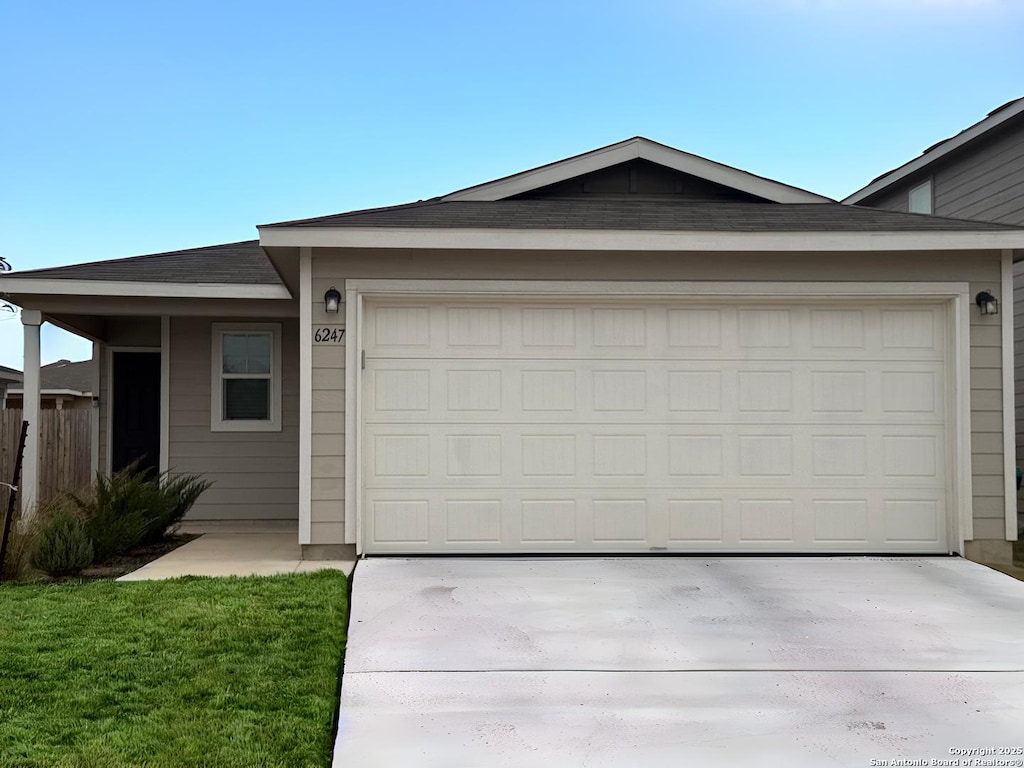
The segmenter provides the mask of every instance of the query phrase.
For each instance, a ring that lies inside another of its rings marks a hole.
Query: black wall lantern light
[[[333,285],[324,293],[325,311],[328,313],[336,314],[339,312],[342,301],[342,295]]]
[[[986,290],[979,292],[976,296],[976,303],[980,309],[981,315],[997,315],[999,311],[998,301],[991,292]]]

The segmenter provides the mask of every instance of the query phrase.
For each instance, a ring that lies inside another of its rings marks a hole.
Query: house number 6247
[[[314,332],[313,339],[316,344],[339,344],[343,343],[345,329],[337,327],[317,327]]]

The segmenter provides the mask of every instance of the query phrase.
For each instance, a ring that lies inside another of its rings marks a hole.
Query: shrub
[[[72,493],[71,497],[84,523],[84,527],[94,547],[96,560],[103,562],[137,545],[147,534],[149,517],[160,512],[154,512],[154,506],[160,503],[159,494],[154,492],[153,484],[143,475],[126,469],[108,476],[97,474],[94,486],[84,493]]]
[[[71,512],[70,499],[63,493],[44,505],[37,506],[29,517],[23,518],[17,511],[12,521],[6,556],[2,567],[3,581],[13,581],[26,578],[30,569],[32,556],[40,533],[52,517],[62,511]]]
[[[165,502],[160,508],[164,510],[165,514],[154,517],[144,539],[144,543],[158,540],[177,529],[184,517],[203,493],[212,486],[212,482],[201,478],[194,474],[184,474],[171,478],[165,471],[157,481],[160,487],[160,492]]]
[[[134,465],[108,476],[98,474],[93,488],[89,492],[69,495],[84,522],[85,529],[93,543],[97,560],[105,561],[142,543],[150,543],[165,537],[169,527],[177,525],[199,497],[212,484],[194,475],[182,475],[171,479],[166,472],[159,475],[145,472],[139,473]]]
[[[69,512],[63,509],[41,524],[32,552],[31,561],[33,566],[55,577],[59,577],[77,574],[93,562],[94,551],[92,543],[81,520]]]
[[[12,521],[7,550],[0,574],[0,581],[14,581],[22,578],[29,566],[31,552],[38,530],[35,520],[24,521],[16,517]],[[0,536],[2,536],[3,521],[0,519]]]

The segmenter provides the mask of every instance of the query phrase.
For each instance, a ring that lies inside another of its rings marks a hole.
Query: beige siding
[[[345,345],[315,345],[312,351],[312,458],[311,462],[312,496],[311,507],[312,543],[343,543],[343,533],[338,522],[343,520],[344,437]],[[313,324],[337,324],[337,318],[328,318],[320,301],[313,313]],[[327,286],[320,291],[320,297],[327,290]]]
[[[297,520],[298,513],[298,322],[290,319],[282,320],[282,429],[278,432],[212,432],[210,415],[212,322],[230,321],[226,318],[172,318],[171,341],[169,466],[172,471],[200,473],[215,484],[202,497],[188,517],[194,521],[270,520]]]
[[[339,323],[339,317],[326,317],[321,296],[332,284],[341,290],[347,278],[619,280],[911,281],[969,281],[972,293],[986,288],[999,293],[1000,256],[993,252],[804,254],[552,253],[524,252],[425,252],[324,249],[314,252],[311,302],[313,326]],[[971,312],[971,399],[976,537],[989,536],[1003,523],[1001,331],[998,317],[984,317]],[[321,544],[342,543],[343,531],[344,477],[344,399],[337,396],[344,388],[344,347],[317,347],[313,354],[312,543]]]

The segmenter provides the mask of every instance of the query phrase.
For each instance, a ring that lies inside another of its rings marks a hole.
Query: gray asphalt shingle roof
[[[90,392],[92,388],[95,364],[92,360],[86,360],[73,362],[66,360],[61,360],[40,367],[40,383],[42,389],[68,389],[83,392]]]
[[[440,201],[435,199],[411,204],[352,212],[274,224],[268,227],[461,228],[686,231],[701,232],[884,232],[991,231],[1014,229],[1005,225],[849,206],[837,203],[787,204],[773,203],[558,199],[486,201]]]
[[[95,364],[93,360],[73,361],[63,359],[40,367],[40,389],[45,390],[72,390],[85,393],[92,391]],[[0,379],[5,378],[19,385],[23,383],[24,377],[23,373],[17,370],[0,366]],[[14,389],[20,389],[20,386],[15,386]]]
[[[0,384],[5,383],[20,383],[23,379],[23,375],[21,371],[15,369],[0,365]]]
[[[119,259],[9,273],[14,277],[29,276],[33,277],[90,280],[183,283],[280,285],[282,280],[261,249],[257,240],[211,246]]]
[[[558,199],[481,201],[441,201],[437,199],[404,205],[358,211],[276,224],[267,227],[511,229],[575,230],[625,230],[687,232],[987,232],[1019,229],[1005,225],[916,214],[908,214],[834,203],[791,204],[732,202],[708,202],[606,199],[598,200]],[[281,279],[256,240],[147,255],[11,273],[12,277],[167,283],[281,285]]]

